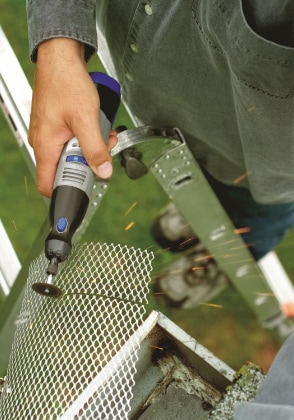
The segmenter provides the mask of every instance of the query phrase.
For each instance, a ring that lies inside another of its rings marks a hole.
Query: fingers
[[[33,146],[36,160],[36,183],[38,191],[43,195],[51,198],[58,163],[64,147],[64,139],[62,136],[58,141],[58,136],[49,131],[47,133],[43,133],[40,137],[43,141],[30,137],[30,144]],[[112,131],[106,145],[98,133],[99,140],[91,142],[86,141],[85,152],[82,148],[85,157],[89,165],[99,178],[106,179],[112,175],[112,167],[110,153],[117,143],[117,136],[114,130]],[[52,141],[53,138],[57,139],[57,141]],[[82,137],[82,142],[85,140]]]
[[[117,133],[115,130],[111,130],[109,136],[107,144],[107,148],[109,153],[111,152],[113,148],[117,145],[118,142]]]
[[[36,161],[36,185],[39,193],[47,197],[51,197],[52,193],[55,176],[59,159],[65,144],[68,138],[72,137],[72,133],[68,130],[63,134],[57,133],[51,130],[51,125],[44,124],[41,129],[34,130],[32,123],[29,130],[29,141],[31,146],[33,147]]]
[[[55,176],[56,174],[57,166],[63,147],[59,148],[55,147],[53,148],[47,148],[47,151],[45,153],[45,148],[39,153],[35,149],[36,165],[36,183],[38,191],[43,195],[47,197],[51,197],[52,193]]]

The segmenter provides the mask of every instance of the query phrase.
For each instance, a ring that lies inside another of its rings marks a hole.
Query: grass
[[[159,309],[186,331],[234,368],[238,369],[246,360],[250,360],[267,369],[279,347],[269,332],[261,328],[242,300],[233,289],[227,288],[213,303],[219,304],[222,308],[203,305],[193,310],[183,311],[160,306],[151,293],[148,309]],[[149,231],[152,221],[167,199],[154,179],[149,175],[135,182],[125,178],[114,177],[110,190],[106,195],[84,239],[97,241],[118,243],[136,247],[158,250]],[[20,260],[24,261],[41,225],[47,213],[44,203],[36,190],[34,181],[20,154],[15,140],[1,112],[0,115],[0,129],[1,145],[0,162],[1,168],[0,189],[1,198],[0,217],[4,224]],[[24,0],[0,0],[0,22],[30,82],[32,82],[34,66],[30,63],[28,55],[28,44]],[[292,231],[279,246],[277,251],[291,278],[294,279],[294,263],[292,252],[294,239]],[[158,271],[172,258],[166,253],[157,253],[153,270]],[[130,122],[123,108],[121,108],[116,123],[130,126]],[[96,57],[89,66],[90,71],[102,68]],[[127,216],[126,212],[134,202],[138,203]],[[134,223],[132,229],[125,229],[130,222]]]

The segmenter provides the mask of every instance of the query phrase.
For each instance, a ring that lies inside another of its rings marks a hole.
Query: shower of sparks
[[[133,221],[131,222],[125,227],[125,231],[127,231],[131,229],[135,224],[135,222]]]
[[[134,207],[139,203],[135,201],[125,213],[124,216],[127,216],[134,208]]]
[[[234,229],[234,233],[237,234],[241,234],[250,232],[252,230],[248,227],[242,227],[244,228],[240,228]]]
[[[27,197],[29,196],[28,189],[28,185],[27,176],[24,176],[24,179],[25,189]]]
[[[250,172],[246,171],[248,172],[246,172],[238,177],[234,180],[233,179],[233,184],[237,184],[246,178],[252,173]]]

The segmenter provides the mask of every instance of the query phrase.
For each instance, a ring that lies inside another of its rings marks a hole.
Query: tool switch
[[[56,227],[57,231],[60,233],[62,233],[66,231],[68,224],[67,218],[65,217],[60,217],[58,220]]]

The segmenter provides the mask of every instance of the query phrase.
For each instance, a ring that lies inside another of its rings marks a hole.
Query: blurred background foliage
[[[148,310],[154,308],[160,310],[187,332],[236,370],[248,359],[267,370],[279,347],[270,333],[260,327],[246,305],[232,288],[228,288],[213,301],[220,307],[203,305],[191,310],[185,311],[161,306],[150,291]],[[167,252],[161,252],[149,232],[150,227],[160,208],[167,202],[167,198],[151,175],[149,175],[137,181],[115,177],[91,225],[85,240],[119,243],[142,248],[150,248],[155,252],[154,275],[161,270],[172,258]],[[1,143],[0,164],[1,168],[0,187],[1,201],[0,216],[21,262],[24,261],[45,217],[47,217],[47,210],[43,200],[39,195],[35,187],[35,182],[22,158],[15,140],[1,111],[0,113],[0,133]],[[13,48],[30,83],[33,81],[34,66],[29,59],[29,54],[25,4],[25,0],[0,0],[0,24]],[[292,231],[276,250],[291,278],[294,279],[294,261],[292,257],[294,237]],[[116,121],[116,125],[124,124],[130,127],[131,122],[122,106]],[[89,64],[89,71],[103,69],[99,61],[95,56]],[[126,230],[126,225],[134,223],[132,229]],[[136,202],[135,208],[130,212],[126,211]]]

